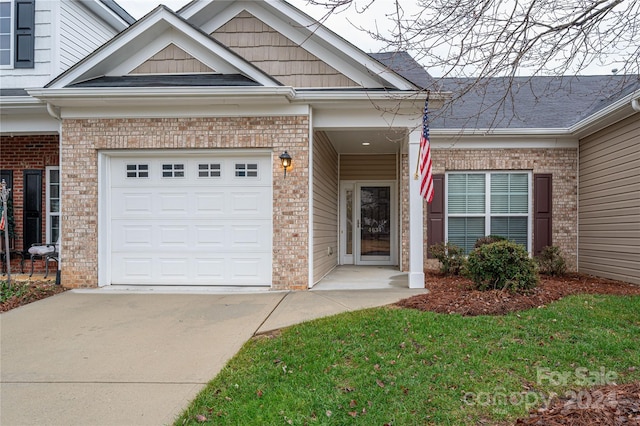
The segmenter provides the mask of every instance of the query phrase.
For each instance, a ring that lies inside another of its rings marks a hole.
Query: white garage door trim
[[[100,151],[98,160],[99,214],[98,266],[99,285],[219,286],[270,287],[272,282],[272,247],[273,223],[272,152],[268,150],[215,150],[198,150]]]

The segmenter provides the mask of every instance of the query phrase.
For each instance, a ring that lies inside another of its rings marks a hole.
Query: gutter
[[[169,96],[173,98],[177,97],[184,98],[223,97],[245,97],[277,95],[293,99],[296,91],[290,87],[252,87],[250,91],[226,87],[212,87],[192,86],[190,87],[161,87],[151,88],[147,87],[125,88],[104,87],[96,88],[79,88],[75,87],[56,89],[27,89],[29,95],[42,100],[53,99],[81,99],[96,98],[100,99],[115,98],[159,98]]]
[[[596,127],[614,114],[624,112],[625,108],[630,106],[635,112],[640,112],[640,107],[639,103],[640,97],[640,90],[637,90],[606,107],[598,111],[575,124],[567,129],[573,134],[579,134],[581,138],[594,132],[589,129]]]

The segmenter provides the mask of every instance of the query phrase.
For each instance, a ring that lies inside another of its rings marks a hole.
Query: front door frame
[[[397,181],[393,180],[360,180],[356,181],[352,180],[346,181],[340,181],[340,198],[339,239],[339,263],[342,265],[348,264],[359,265],[398,265],[398,213],[397,190]],[[390,255],[388,259],[381,259],[365,260],[361,259],[360,250],[360,235],[361,229],[359,222],[361,201],[360,196],[360,188],[368,186],[388,186],[390,191],[390,216],[391,220],[390,231]],[[349,224],[347,217],[348,206],[347,199],[347,191],[352,190],[351,204],[352,219]],[[351,253],[349,253],[347,241],[348,231],[350,225],[352,233]]]

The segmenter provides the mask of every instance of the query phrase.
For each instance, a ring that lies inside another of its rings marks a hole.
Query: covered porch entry
[[[313,278],[311,287],[322,289],[396,288],[409,286],[409,244],[407,224],[409,199],[406,188],[409,184],[407,165],[411,129],[405,128],[363,129],[316,129],[314,130],[312,159],[313,227],[312,237],[313,251]]]

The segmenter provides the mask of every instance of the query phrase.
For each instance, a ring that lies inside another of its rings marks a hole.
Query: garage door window
[[[127,178],[149,178],[149,168],[148,164],[127,164],[126,168],[127,172]]]
[[[258,165],[255,163],[236,163],[235,168],[235,177],[258,177]]]
[[[218,162],[217,164],[198,164],[198,177],[203,178],[217,178],[221,177],[221,166]]]
[[[162,169],[162,178],[185,178],[185,169],[184,164],[163,164]]]

